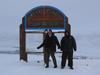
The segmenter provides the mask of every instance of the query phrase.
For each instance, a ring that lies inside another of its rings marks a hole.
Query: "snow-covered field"
[[[61,58],[58,56],[61,56],[56,54],[58,66],[58,68],[54,69],[53,66],[52,62],[50,62],[50,68],[44,68],[43,59],[42,60],[43,56],[41,55],[32,55],[34,54],[28,55],[28,59],[29,57],[28,61],[29,60],[28,63],[26,63],[22,61],[20,63],[19,59],[19,55],[15,54],[0,54],[0,74],[3,75],[99,75],[100,73],[99,68],[100,70],[100,60],[94,59],[84,59],[86,60],[82,59],[84,60],[78,59],[74,59],[74,70],[69,69],[66,64],[66,67],[63,69],[61,69],[60,66]],[[37,61],[40,61],[38,64]]]
[[[28,62],[26,63],[22,61],[19,60],[19,54],[10,54],[0,53],[0,74],[3,75],[29,75],[33,74],[38,75],[63,75],[61,74],[66,75],[66,74],[71,75],[99,75],[100,73],[99,68],[100,70],[100,50],[99,52],[100,47],[99,46],[100,41],[99,37],[100,39],[99,33],[98,35],[94,34],[92,35],[76,35],[75,37],[77,42],[77,46],[78,46],[77,52],[74,52],[74,70],[69,69],[67,65],[66,65],[65,69],[61,69],[60,67],[61,59],[61,55],[62,54],[58,53],[56,55],[58,66],[58,68],[54,69],[53,66],[52,60],[50,63],[50,68],[46,69],[44,64],[43,61],[43,55],[41,54],[28,54]],[[19,50],[18,39],[16,36],[14,39],[7,37],[5,38],[2,38],[2,39],[0,45],[0,49],[1,53],[3,51],[7,52],[8,51],[14,51]],[[27,37],[27,51],[31,51],[32,52],[36,51],[38,52],[42,51],[42,49],[38,50],[36,48],[42,41],[42,35],[40,34],[28,34]],[[64,34],[56,34],[59,39],[59,42],[60,40],[63,35]],[[3,41],[2,41],[3,39],[5,40]],[[56,50],[59,51],[61,50]],[[39,64],[38,62],[39,60]]]

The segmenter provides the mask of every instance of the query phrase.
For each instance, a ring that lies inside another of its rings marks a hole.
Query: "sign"
[[[67,18],[62,12],[57,9],[53,7],[54,8],[50,7],[40,7],[42,8],[33,9],[26,14],[24,18],[24,21],[25,29],[44,29],[48,28],[53,29],[65,29],[67,24],[66,25],[67,21]]]

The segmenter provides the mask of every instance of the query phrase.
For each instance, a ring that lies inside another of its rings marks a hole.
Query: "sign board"
[[[66,25],[67,21],[67,17],[60,11],[58,9],[53,7],[53,8],[49,6],[47,7],[43,7],[36,9],[36,8],[31,10],[25,15],[24,20],[25,29],[30,29],[28,30],[35,29],[49,29],[47,28],[54,29],[65,29],[67,24]]]

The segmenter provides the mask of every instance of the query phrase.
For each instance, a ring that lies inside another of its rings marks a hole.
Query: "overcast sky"
[[[18,34],[19,29],[19,25],[21,24],[22,17],[31,9],[38,6],[43,5],[48,5],[53,6],[61,10],[65,15],[69,17],[69,23],[71,24],[72,28],[72,32],[75,33],[83,33],[83,31],[87,32],[91,32],[92,31],[100,33],[100,5],[100,0],[0,0],[0,35],[4,33],[7,34]]]

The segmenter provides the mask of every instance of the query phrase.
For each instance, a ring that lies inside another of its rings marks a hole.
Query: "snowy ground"
[[[53,65],[51,61],[50,64],[50,68],[46,69],[45,67],[44,69],[43,56],[44,55],[38,54],[39,55],[33,54],[28,54],[28,63],[26,63],[22,61],[20,63],[19,58],[19,54],[10,54],[0,53],[0,75],[33,75],[31,74],[40,75],[63,75],[61,74],[66,75],[99,75],[100,73],[99,71],[100,67],[100,45],[100,34],[98,33],[94,33],[89,34],[74,34],[75,38],[76,38],[77,46],[77,52],[74,52],[74,70],[70,70],[66,65],[66,68],[62,70],[60,67],[61,58],[61,54],[56,54],[57,61],[58,65],[58,68],[56,69],[53,68]],[[0,52],[6,52],[19,51],[19,39],[17,35],[11,35],[5,36],[7,35],[4,35],[0,36]],[[26,38],[27,44],[27,51],[30,51],[34,52],[42,51],[42,49],[38,50],[36,48],[42,41],[42,35],[40,34],[27,34],[27,40]],[[59,40],[60,41],[63,35],[64,34],[56,34]],[[37,61],[40,61],[40,63],[37,63]],[[56,50],[59,51],[61,50]]]
[[[99,68],[100,70],[100,60],[96,59],[74,59],[74,70],[69,69],[67,66],[63,69],[60,68],[61,57],[60,59],[61,54],[56,54],[58,66],[58,68],[54,69],[53,67],[52,60],[50,63],[50,68],[46,69],[45,67],[44,69],[43,59],[43,55],[36,55],[32,54],[28,55],[28,63],[26,63],[22,61],[20,63],[19,59],[19,55],[17,54],[0,54],[0,75],[99,75],[100,73]],[[38,64],[37,61],[40,61]]]

